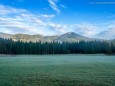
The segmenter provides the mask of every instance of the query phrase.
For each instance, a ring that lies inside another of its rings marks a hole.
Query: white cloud
[[[45,14],[42,14],[41,17],[48,18],[52,18],[56,16],[53,14],[49,15]]]
[[[98,33],[99,32],[98,27],[89,23],[79,23],[81,24],[76,24],[74,27],[76,28],[75,31],[76,32],[84,36],[90,37],[91,36]]]
[[[48,26],[51,28],[49,29],[55,30],[56,34],[63,34],[69,32],[74,32],[81,35],[88,37],[90,37],[94,35],[95,34],[99,33],[98,27],[89,23],[85,23],[73,24],[68,25],[62,24],[49,23]]]
[[[67,6],[61,4],[60,6],[63,8],[67,8]]]
[[[24,12],[22,13],[28,12],[26,10],[22,9],[17,9],[7,6],[0,5],[0,15],[9,15],[7,14],[11,15],[9,14],[16,14],[21,13]]]
[[[76,33],[84,36],[91,37],[91,36],[100,32],[101,32],[102,27],[103,28],[105,29],[106,28],[110,30],[113,30],[115,27],[115,23],[114,21],[112,22],[102,24],[98,25],[96,25],[89,23],[81,22],[83,23],[73,24],[68,25],[70,24],[65,25],[67,24],[60,24],[52,22],[51,23],[51,19],[55,17],[55,15],[53,14],[48,15],[46,14],[35,14],[31,13],[26,10],[22,9],[18,9],[11,7],[0,5],[0,32],[11,33],[15,33],[13,34],[19,33],[34,34],[51,35],[58,35],[68,32],[76,32]]]
[[[37,33],[44,34],[45,36],[45,32],[43,31],[47,30],[48,26],[47,28],[47,19],[49,19],[50,17],[50,19],[54,17],[56,15],[50,14],[52,15],[45,15],[47,14],[43,15],[36,15],[31,13],[26,10],[13,8],[11,7],[0,5],[1,12],[0,13],[0,30],[1,32],[12,33],[22,33],[35,34],[39,34]],[[44,17],[44,21],[43,19]]]
[[[49,15],[45,14],[35,14],[31,13],[26,10],[22,9],[18,9],[6,6],[0,5],[0,9],[1,9],[5,12],[0,13],[0,32],[11,33],[15,33],[13,34],[19,33],[34,34],[50,35],[56,35],[64,33],[66,31],[64,31],[66,27],[65,25],[56,24],[50,21],[51,19],[55,17],[55,15],[53,14]]]
[[[57,5],[58,0],[48,0],[49,3],[51,8],[57,12],[58,13],[60,13],[60,11]]]
[[[50,23],[47,25],[51,28],[49,29],[55,30],[55,32],[59,33],[57,34],[62,34],[67,32],[66,28],[67,29],[68,28],[67,25],[56,24],[54,23]]]
[[[96,32],[96,27],[93,25],[86,23],[73,24],[69,25],[63,24],[58,24],[51,22],[51,19],[55,17],[55,15],[53,14],[49,15],[45,14],[41,14],[37,15],[29,12],[26,10],[22,9],[18,9],[6,6],[0,5],[1,12],[0,13],[0,30],[1,32],[12,33],[21,33],[34,34],[51,35],[57,35],[72,31],[77,33],[81,35],[88,36],[89,36],[96,33],[97,31]]]

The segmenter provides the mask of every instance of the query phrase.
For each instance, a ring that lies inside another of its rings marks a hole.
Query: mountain
[[[73,32],[69,32],[62,35],[54,36],[43,36],[38,34],[34,35],[24,34],[16,34],[12,35],[14,34],[0,33],[0,38],[4,38],[9,39],[11,38],[12,40],[17,41],[19,40],[25,42],[30,42],[28,41],[36,42],[40,42],[38,41],[45,42],[53,42],[51,41],[60,42],[77,42],[82,40],[86,41],[90,41],[93,40],[93,39],[82,36],[77,34]]]
[[[77,34],[73,32],[69,32],[67,33],[66,33],[56,38],[55,41],[64,42],[74,42],[83,41],[81,40],[87,41],[91,40],[91,39]]]
[[[12,38],[12,35],[10,34],[0,32],[0,38],[4,38],[7,39]]]
[[[12,36],[12,38],[14,41],[18,41],[19,40],[25,42],[29,42],[30,41],[34,42],[41,41],[44,37],[43,36],[38,34],[36,35],[23,34],[16,34]]]
[[[101,32],[100,33],[95,35],[96,38],[107,39],[115,39],[115,29],[111,29]]]

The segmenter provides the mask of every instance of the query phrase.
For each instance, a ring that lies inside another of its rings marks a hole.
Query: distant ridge
[[[27,42],[31,41],[32,42],[40,42],[38,41],[45,42],[53,42],[51,41],[60,42],[71,42],[86,41],[90,41],[95,39],[88,38],[80,35],[73,32],[69,32],[62,35],[56,36],[43,36],[39,34],[32,35],[26,34],[14,34],[0,33],[0,38],[10,39],[10,38],[15,41],[20,41]]]
[[[115,39],[115,29],[108,29],[110,30],[106,30],[99,33],[95,35],[96,38],[107,39],[107,40],[110,39]]]

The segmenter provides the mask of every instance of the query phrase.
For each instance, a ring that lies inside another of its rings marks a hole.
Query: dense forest
[[[62,42],[64,43],[56,42],[50,42],[52,43],[44,42],[46,43],[39,42],[33,43],[35,42],[28,42],[14,41],[11,39],[4,39],[0,38],[0,54],[94,54],[98,53],[111,54],[115,54],[115,40],[109,41],[82,41],[74,43]]]

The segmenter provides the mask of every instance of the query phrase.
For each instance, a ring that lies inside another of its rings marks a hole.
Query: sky
[[[90,37],[103,31],[107,30],[111,30],[115,31],[115,0],[0,0],[0,32],[15,34],[19,33],[28,34],[32,34],[51,35],[59,35],[63,34],[67,32],[74,32],[81,35],[88,37]]]

